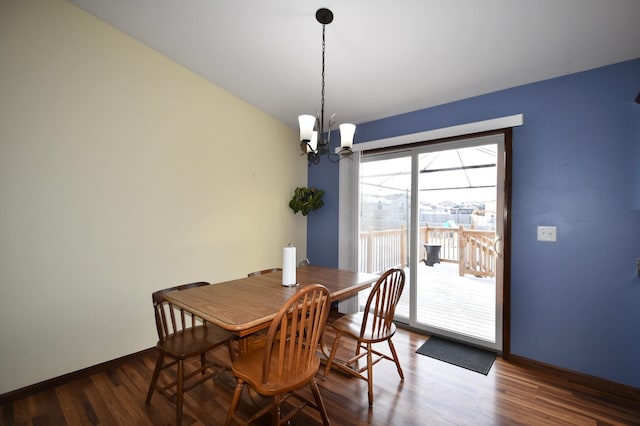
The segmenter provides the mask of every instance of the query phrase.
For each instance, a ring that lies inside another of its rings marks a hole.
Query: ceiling
[[[315,1],[293,0],[68,0],[76,5],[294,128],[299,114],[314,114],[320,110],[322,26],[315,19],[315,10],[324,6],[334,11],[334,21],[326,27],[326,90],[325,115],[336,113],[337,122],[362,123],[520,85],[640,57],[640,0],[396,0],[337,0]],[[630,101],[638,94],[629,93]]]

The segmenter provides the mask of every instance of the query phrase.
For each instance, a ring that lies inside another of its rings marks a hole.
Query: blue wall
[[[640,279],[635,272],[635,259],[640,257],[640,105],[633,101],[640,90],[640,59],[617,64],[358,125],[355,139],[356,143],[522,113],[526,124],[513,130],[512,250],[511,353],[529,359],[640,388]],[[308,256],[314,264],[336,266],[338,245],[338,165],[325,162],[309,167],[309,184],[326,190],[325,207],[308,215]],[[556,225],[558,236],[557,243],[536,242],[537,225]]]

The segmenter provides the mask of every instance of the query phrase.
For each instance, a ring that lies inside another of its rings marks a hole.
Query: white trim
[[[524,124],[524,114],[519,114],[510,116],[459,125],[399,136],[353,144],[352,151],[363,151],[375,149],[391,147],[410,143],[426,141],[459,136],[519,126]]]

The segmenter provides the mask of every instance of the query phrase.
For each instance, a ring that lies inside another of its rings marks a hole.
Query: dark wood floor
[[[448,364],[414,353],[427,337],[407,330],[399,330],[394,339],[405,374],[404,382],[400,381],[394,366],[388,362],[382,362],[375,366],[374,407],[368,410],[366,382],[333,372],[326,381],[318,380],[333,425],[640,425],[640,403],[577,384],[555,375],[506,362],[499,357],[487,376]],[[144,400],[155,360],[155,356],[143,356],[98,373],[16,401],[1,408],[2,425],[168,425],[174,423],[174,406],[159,395],[155,395],[150,405],[146,406]],[[218,380],[194,389],[185,398],[184,425],[217,425],[223,423],[232,392],[228,383]],[[301,425],[321,424],[317,411],[306,409],[291,422]],[[247,398],[239,406],[240,419],[247,419],[254,409]],[[214,354],[224,361],[226,353],[223,349]]]

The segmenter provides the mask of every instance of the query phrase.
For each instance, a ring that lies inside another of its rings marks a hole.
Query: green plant
[[[318,209],[324,205],[322,198],[324,194],[324,191],[313,187],[297,187],[292,198],[289,203],[289,207],[296,213],[301,212],[304,217],[310,212]]]

